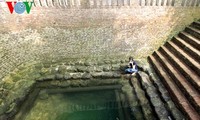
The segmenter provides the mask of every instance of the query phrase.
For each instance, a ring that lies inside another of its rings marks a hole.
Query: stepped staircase
[[[177,105],[179,108],[189,119],[194,120],[200,120],[200,19],[199,21],[193,22],[190,26],[186,27],[184,31],[180,33],[162,46],[150,56],[148,58],[149,63],[152,65],[156,72],[157,73],[169,92],[173,100]]]

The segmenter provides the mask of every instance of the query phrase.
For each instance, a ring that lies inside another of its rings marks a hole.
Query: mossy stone
[[[82,75],[82,79],[91,79],[92,78],[91,74],[87,73],[85,73]]]
[[[35,67],[35,69],[39,70],[43,68],[43,64],[36,64]]]
[[[116,64],[113,64],[112,67],[112,71],[119,71],[120,69],[120,65]]]
[[[14,82],[10,82],[6,81],[5,83],[4,81],[3,87],[4,89],[8,89],[9,90],[13,88],[15,84]]]
[[[98,60],[97,65],[103,65],[106,64],[102,61],[99,61]],[[95,64],[95,63],[94,62],[94,64]]]
[[[0,107],[0,116],[6,112],[7,108],[7,106],[3,104],[1,104]]]
[[[43,63],[43,67],[46,68],[47,68],[51,67],[51,63],[45,62],[47,63]]]
[[[50,74],[50,70],[46,68],[42,68],[40,72],[41,75],[45,75]]]
[[[87,67],[85,66],[78,66],[76,67],[78,72],[83,72],[88,71]]]
[[[87,61],[83,64],[86,66],[91,66],[92,64],[92,62],[88,61]]]
[[[11,74],[11,79],[12,77],[13,82],[16,82],[20,80],[21,79],[23,78],[18,74]]]
[[[38,72],[38,71],[34,69],[35,70],[30,71],[32,72],[27,73],[27,78],[34,79],[40,78],[41,76],[40,72]]]
[[[58,73],[63,74],[66,72],[66,66],[64,65],[62,65],[58,67]]]
[[[74,79],[79,79],[83,76],[82,75],[81,73],[74,73],[76,74],[71,74],[71,77]]]
[[[60,80],[62,80],[64,77],[64,75],[60,74],[56,74],[55,77],[55,79]]]
[[[64,79],[67,80],[71,79],[72,77],[69,73],[65,73],[64,75]]]
[[[45,91],[41,91],[39,94],[39,98],[42,100],[44,100],[48,99],[49,96],[47,92]]]
[[[4,113],[10,113],[11,112],[15,109],[17,104],[15,103],[11,103],[9,107],[9,109]]]
[[[55,79],[55,75],[48,75],[44,77],[43,78],[44,81],[53,80]]]
[[[111,64],[113,62],[109,60],[105,60],[104,63],[107,64]]]

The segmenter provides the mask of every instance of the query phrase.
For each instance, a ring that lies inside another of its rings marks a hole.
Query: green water
[[[91,111],[83,111],[75,112],[71,114],[67,113],[64,113],[59,116],[57,116],[59,117],[55,119],[58,120],[116,120],[116,118],[115,117],[117,112],[112,110],[113,111],[105,110],[95,110]]]
[[[40,99],[40,97],[36,100],[33,107],[26,117],[25,120],[117,120],[119,117],[118,103],[116,100],[116,95],[114,90],[100,90],[102,91],[78,92],[67,93],[57,94],[48,94],[48,98],[46,99]]]

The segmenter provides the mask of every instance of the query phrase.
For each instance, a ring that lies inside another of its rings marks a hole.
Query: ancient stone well
[[[117,112],[118,117],[125,120],[130,119],[160,119],[169,118],[173,119],[184,118],[182,114],[176,107],[169,96],[167,91],[158,78],[149,70],[149,73],[147,70],[147,63],[136,61],[139,65],[140,71],[134,76],[129,75],[123,73],[127,61],[121,60],[115,60],[111,61],[107,60],[106,61],[92,62],[87,61],[85,62],[78,61],[74,63],[72,62],[48,63],[33,64],[20,67],[18,71],[16,71],[2,81],[1,84],[4,88],[1,88],[2,94],[2,100],[3,105],[1,107],[1,119],[30,119],[43,118],[49,115],[52,119],[58,116],[54,115],[50,112],[45,111],[50,108],[49,107],[34,111],[37,112],[44,112],[40,115],[30,115],[26,116],[27,114],[31,114],[30,112],[34,105],[37,105],[38,100],[36,100],[37,98],[41,101],[47,101],[51,99],[49,96],[53,93],[66,93],[71,92],[77,94],[75,91],[79,92],[89,91],[91,92],[97,90],[114,90],[120,91],[116,93],[116,100],[111,102],[107,100],[107,105],[112,107],[113,104],[121,107],[119,112]],[[76,108],[77,111],[81,109],[86,111],[88,109],[80,108]],[[93,107],[92,110],[98,110],[98,107]],[[59,106],[60,102],[55,108]],[[112,96],[113,100],[115,97]]]
[[[105,93],[114,95],[115,101],[120,108],[117,113],[123,113],[115,118],[128,120],[131,119],[174,119],[195,118],[185,114],[180,106],[181,102],[177,102],[176,97],[170,97],[168,91],[174,91],[170,87],[164,88],[162,76],[169,78],[167,71],[162,72],[163,68],[170,69],[170,64],[159,66],[164,61],[162,56],[172,56],[167,58],[175,58],[169,51],[165,52],[166,49],[170,49],[179,55],[179,59],[187,58],[186,63],[192,63],[192,67],[198,69],[199,53],[198,40],[194,36],[199,36],[198,28],[200,15],[200,4],[199,0],[34,0],[33,6],[29,13],[18,14],[15,10],[11,14],[6,2],[0,2],[0,92],[0,120],[13,119],[19,120],[24,119],[35,119],[31,115],[27,115],[30,111],[35,109],[35,104],[39,101],[49,101],[53,99],[50,94],[59,92],[64,93],[70,91],[83,91],[110,90],[119,92]],[[141,69],[136,76],[124,75],[122,72],[129,56],[134,56]],[[180,37],[172,42],[167,42],[174,36],[185,29],[185,27],[195,21],[196,28],[194,32],[190,27],[186,29],[186,33],[181,33]],[[178,59],[171,59],[173,65],[178,67],[185,76],[185,69],[181,69],[179,64],[176,64]],[[176,50],[183,50],[183,49],[192,53],[192,57],[186,54],[179,54]],[[149,55],[150,62],[153,57],[152,66],[154,66],[153,70],[146,60]],[[164,44],[168,47],[163,47],[151,57],[151,54]],[[193,38],[193,42],[184,43],[179,41],[184,38],[188,41]],[[199,111],[199,104],[193,104]],[[187,35],[192,33],[196,34],[192,37]],[[187,97],[198,103],[193,97]],[[187,89],[183,89],[185,93],[189,94]],[[187,74],[189,79],[194,78]],[[155,68],[158,73],[153,73]],[[191,60],[194,55],[195,61]],[[189,44],[195,47],[188,47]],[[159,57],[159,60],[153,59]],[[195,84],[198,90],[198,84]],[[178,76],[174,76],[174,79]]]

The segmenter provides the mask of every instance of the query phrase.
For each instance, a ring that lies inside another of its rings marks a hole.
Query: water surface
[[[36,100],[33,106],[33,107],[26,117],[25,120],[118,120],[119,116],[118,101],[116,101],[116,95],[115,90],[100,90],[98,91],[78,92],[64,93],[54,94],[50,94],[50,93],[43,96],[40,95]],[[46,96],[45,100],[44,96]]]

